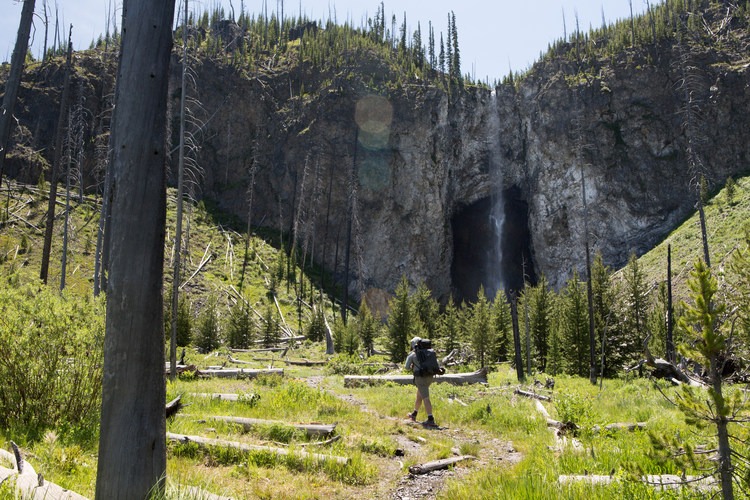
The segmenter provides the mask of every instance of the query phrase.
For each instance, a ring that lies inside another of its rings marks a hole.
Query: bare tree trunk
[[[61,161],[63,153],[63,135],[68,107],[72,53],[72,24],[70,27],[64,84],[60,105],[60,109],[56,134],[55,149],[50,182],[50,188],[47,213],[42,257],[40,274],[40,278],[46,285],[48,278],[49,265],[54,227],[55,208],[57,193],[57,186]]]
[[[4,163],[10,141],[10,135],[13,123],[13,113],[26,57],[30,32],[33,19],[35,0],[25,0],[23,7],[16,41],[11,59],[11,66],[5,88],[5,92],[0,113],[0,183],[2,182],[4,167]]]
[[[170,380],[176,380],[176,351],[179,293],[182,245],[182,227],[184,186],[185,152],[185,138],[187,78],[187,65],[188,47],[187,38],[188,0],[184,0],[183,39],[183,55],[181,81],[180,118],[179,160],[178,169],[178,190],[176,204],[176,219],[174,260],[171,305],[170,364]]]
[[[112,203],[112,239],[107,307],[102,406],[96,491],[96,499],[128,499],[157,497],[163,494],[166,476],[165,364],[162,285],[166,210],[165,178],[168,75],[175,1],[125,0],[123,6],[122,42],[116,94],[117,113],[113,124],[114,144],[113,180],[116,188]]]
[[[510,300],[514,347],[514,362],[516,369],[518,382],[522,382],[525,380],[521,350],[521,343],[519,325],[518,319],[517,300],[516,292],[511,292]]]
[[[733,500],[734,498],[732,477],[734,472],[731,458],[732,452],[729,439],[729,432],[728,427],[729,419],[727,415],[729,411],[724,412],[727,405],[723,404],[724,408],[717,408],[714,419],[717,428],[719,472],[723,500]],[[722,394],[723,386],[723,382],[721,370],[723,364],[718,355],[713,355],[710,361],[710,375],[712,388],[715,395],[714,400],[725,401]]]
[[[675,348],[673,338],[673,331],[674,327],[673,316],[672,274],[672,267],[671,244],[668,247],[667,280],[667,315],[666,320],[667,324],[666,333],[666,353],[667,361],[673,364],[676,362]]]
[[[66,184],[65,212],[63,230],[63,240],[61,264],[60,291],[64,290],[66,283],[67,262],[68,240],[69,225],[70,203],[70,178],[71,156],[71,146],[72,142],[71,133],[73,127],[72,122],[71,115],[69,115],[68,132],[68,150],[66,160],[66,164],[67,166],[65,176]]]

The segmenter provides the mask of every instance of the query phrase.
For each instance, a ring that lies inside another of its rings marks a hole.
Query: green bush
[[[0,423],[4,428],[24,431],[32,438],[39,438],[45,429],[55,428],[59,432],[97,429],[101,394],[105,310],[103,300],[99,299],[74,297],[58,293],[48,287],[28,286],[0,288],[0,378],[2,385],[0,392]]]

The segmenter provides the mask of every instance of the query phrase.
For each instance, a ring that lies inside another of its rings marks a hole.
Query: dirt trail
[[[405,434],[397,434],[393,436],[403,457],[392,457],[380,464],[381,480],[373,493],[373,498],[384,498],[395,500],[435,499],[445,486],[446,481],[450,479],[459,479],[479,469],[500,463],[511,465],[521,461],[521,454],[514,449],[512,442],[501,439],[485,431],[447,428],[447,429],[430,431],[452,439],[455,444],[454,453],[459,454],[458,447],[460,443],[480,443],[479,457],[469,465],[460,465],[451,469],[434,471],[426,474],[415,475],[407,471],[403,465],[405,457],[419,456],[427,442],[415,441]],[[361,409],[377,418],[399,422],[406,426],[411,425],[406,420],[380,414],[352,394],[340,394],[333,391],[327,391],[338,398]],[[309,385],[316,388],[322,388],[323,376],[315,376],[305,379]]]

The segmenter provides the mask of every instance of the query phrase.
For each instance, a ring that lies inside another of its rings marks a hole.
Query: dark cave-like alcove
[[[492,215],[497,198],[491,197],[482,199],[457,211],[452,220],[453,242],[453,260],[451,269],[454,299],[457,303],[461,301],[476,302],[480,286],[484,286],[485,290],[490,298],[494,297],[499,289],[505,291],[522,289],[524,282],[524,269],[529,283],[537,283],[532,261],[531,240],[528,222],[528,204],[522,197],[521,190],[515,186],[503,191],[501,200],[503,216],[502,234],[498,237]],[[502,257],[499,257],[498,246],[502,251]]]

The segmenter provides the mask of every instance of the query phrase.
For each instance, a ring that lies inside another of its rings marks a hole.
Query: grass
[[[750,177],[744,177],[736,180],[733,197],[728,197],[726,186],[715,194],[705,207],[710,255],[713,266],[719,270],[726,260],[744,241],[744,237],[750,230]],[[667,248],[671,245],[672,255],[673,286],[676,300],[687,298],[687,279],[695,261],[703,257],[703,251],[699,220],[697,211],[655,247],[647,253],[639,258],[639,265],[643,271],[648,283],[658,283],[666,280],[667,260]]]
[[[264,426],[246,431],[238,426],[210,419],[211,415],[230,415],[296,422],[337,423],[338,442],[315,448],[315,452],[349,457],[349,465],[320,464],[295,456],[283,458],[267,453],[212,448],[207,450],[180,443],[169,443],[167,498],[202,498],[187,486],[241,498],[373,498],[391,495],[409,465],[451,456],[455,452],[479,456],[479,460],[460,465],[461,473],[439,494],[443,498],[588,498],[691,498],[691,492],[660,492],[628,479],[637,474],[683,473],[676,463],[654,453],[650,434],[675,437],[686,446],[713,445],[712,435],[689,428],[652,382],[633,378],[606,380],[602,389],[581,378],[557,377],[552,403],[544,403],[554,419],[573,420],[582,427],[576,436],[567,435],[567,445],[559,445],[532,401],[514,394],[515,374],[506,364],[489,373],[489,387],[434,385],[431,390],[436,419],[449,430],[440,433],[403,424],[403,416],[413,408],[414,387],[392,384],[352,389],[343,387],[343,374],[377,369],[359,365],[356,358],[339,357],[327,367],[286,366],[277,354],[232,353],[233,357],[252,363],[241,367],[282,367],[285,375],[245,380],[207,380],[187,377],[168,384],[168,400],[182,393],[186,408],[168,423],[168,431],[301,450],[316,440],[285,425]],[[17,430],[2,430],[1,439],[19,442],[31,463],[50,480],[87,496],[94,496],[97,444],[76,442],[67,437],[50,434],[38,443],[19,438]],[[218,293],[239,282],[241,238],[230,230],[219,232],[210,211],[195,207],[188,269],[195,269],[207,249],[215,254],[210,268],[190,282],[191,297],[199,306],[209,293]],[[734,249],[750,218],[750,179],[739,179],[732,202],[721,190],[706,208],[713,253],[718,263]],[[41,233],[18,224],[6,226],[0,234],[0,267],[5,275],[21,281],[35,280],[41,251]],[[640,260],[650,282],[662,279],[667,243],[672,244],[677,286],[701,251],[695,218],[690,219]],[[93,266],[89,265],[96,207],[86,204],[74,207],[69,284],[75,292],[88,293]],[[251,256],[244,296],[260,311],[268,302],[268,288],[263,279],[277,264],[280,255],[272,240],[256,238],[251,241]],[[11,199],[11,214],[23,207],[25,219],[40,228],[44,202],[32,188],[18,191]],[[610,486],[558,485],[557,477],[561,475],[612,474],[623,480]],[[201,366],[229,364],[225,348],[209,356],[187,348],[185,361]],[[327,360],[321,344],[306,343],[290,351],[288,359]],[[297,325],[295,303],[281,285],[278,297],[288,325]],[[605,431],[600,428],[614,422],[646,422],[647,431]],[[239,403],[192,396],[191,392],[244,394]],[[515,450],[521,461],[492,460],[495,453]],[[53,248],[53,263],[59,261],[59,249]],[[0,499],[8,491],[7,482],[0,490]],[[396,459],[396,451],[406,449],[406,455]],[[52,264],[52,286],[58,280]],[[672,387],[660,387],[668,395]]]

